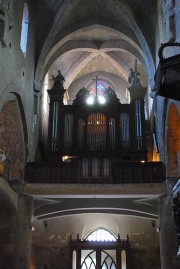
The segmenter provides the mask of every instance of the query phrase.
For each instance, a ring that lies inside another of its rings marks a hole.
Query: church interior
[[[180,102],[180,0],[35,0],[0,0],[0,188],[0,269],[180,269]]]

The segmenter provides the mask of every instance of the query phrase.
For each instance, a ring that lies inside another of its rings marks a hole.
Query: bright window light
[[[96,230],[91,233],[87,236],[86,240],[91,241],[116,241],[116,237],[113,234],[106,230],[102,228],[100,228]]]
[[[99,95],[98,98],[99,103],[101,104],[105,104],[106,101],[104,97],[105,96]]]
[[[90,95],[87,99],[87,103],[88,105],[92,105],[94,102],[94,98],[91,96]]]
[[[27,44],[28,32],[29,17],[28,6],[26,2],[24,5],[23,11],[22,26],[21,33],[21,37],[20,46],[22,51],[25,57],[26,55]]]

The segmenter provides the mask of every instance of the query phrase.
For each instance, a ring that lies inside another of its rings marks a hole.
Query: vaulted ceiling
[[[155,63],[155,43],[154,38],[157,32],[157,0],[150,0],[146,1],[140,0],[36,0],[36,70],[35,77],[36,87],[40,89],[45,76],[48,72],[50,77],[57,74],[60,69],[65,79],[64,87],[68,90],[69,95],[69,99],[68,103],[71,104],[79,90],[83,87],[88,87],[96,76],[111,86],[116,92],[118,97],[122,103],[126,103],[128,100],[126,96],[126,88],[129,87],[128,78],[130,72],[130,68],[134,68],[136,60],[142,86],[147,88],[148,84],[152,88],[154,83]],[[41,233],[48,230],[49,234],[63,232],[68,235],[69,231],[74,229],[74,233],[82,232],[82,237],[90,230],[96,227],[100,227],[111,228],[115,232],[122,231],[124,238],[129,230],[133,230],[136,225],[138,232],[141,228],[138,221],[139,216],[141,219],[141,223],[147,228],[152,219],[157,219],[157,202],[158,198],[161,193],[156,196],[143,194],[138,202],[137,196],[120,197],[106,195],[102,200],[98,197],[98,203],[94,204],[94,198],[90,199],[87,195],[81,198],[79,193],[74,197],[68,197],[67,195],[60,197],[44,196],[35,198],[35,216],[34,221],[36,238],[41,242]],[[56,237],[61,239],[63,234]],[[109,187],[106,187],[111,194]],[[49,231],[51,226],[53,231]],[[44,222],[48,220],[48,224]]]
[[[69,96],[69,103],[71,103],[77,93],[82,87],[86,87],[91,83],[93,78],[97,76],[111,86],[116,92],[121,102],[125,103],[128,101],[126,97],[126,88],[129,86],[128,81],[129,72],[130,68],[134,68],[136,60],[142,86],[145,87],[149,84],[153,88],[153,79],[155,67],[154,63],[155,55],[155,44],[154,39],[156,28],[157,1],[126,0],[93,0],[89,1],[85,0],[50,0],[37,0],[36,27],[36,83],[42,80],[47,72],[52,75],[56,75],[59,69],[65,78],[65,82],[64,87],[68,90]]]

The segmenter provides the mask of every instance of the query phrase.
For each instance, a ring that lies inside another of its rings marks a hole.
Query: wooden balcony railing
[[[32,162],[27,164],[25,174],[25,181],[29,183],[51,183],[74,184],[80,183],[83,184],[111,184],[134,183],[159,183],[165,181],[165,171],[162,162],[147,162],[143,163],[139,162],[129,162],[125,163],[123,162],[111,163],[111,169],[109,175],[103,176],[94,177],[92,176],[82,177],[81,169],[81,165],[79,162],[65,163],[58,164],[46,163],[45,162],[39,163]]]

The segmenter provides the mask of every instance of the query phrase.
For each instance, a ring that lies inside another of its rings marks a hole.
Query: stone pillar
[[[173,181],[169,182],[167,180],[167,196],[160,198],[160,206],[159,210],[160,220],[160,243],[161,265],[161,269],[176,269],[180,268],[178,264],[177,263],[176,257],[178,246],[178,241],[176,233],[176,229],[174,220],[173,203],[173,194],[172,189],[174,185]]]
[[[29,196],[21,195],[20,194],[18,204],[17,222],[17,226],[16,247],[16,269],[28,269],[29,267],[30,260],[31,254],[32,234],[32,228],[31,224],[34,204],[33,203],[33,198]]]
[[[176,40],[176,35],[175,14],[176,5],[175,0],[161,0],[161,6],[163,11],[164,27],[164,37],[165,43],[168,42],[175,42]]]

